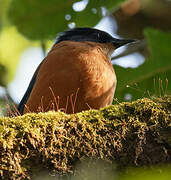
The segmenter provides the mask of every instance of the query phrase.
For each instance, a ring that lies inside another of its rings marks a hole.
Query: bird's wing
[[[21,115],[23,114],[24,107],[31,93],[33,88],[36,81],[36,78],[39,70],[42,64],[45,59],[40,63],[40,64],[34,74],[32,78],[26,91],[23,97],[18,106],[18,110]]]

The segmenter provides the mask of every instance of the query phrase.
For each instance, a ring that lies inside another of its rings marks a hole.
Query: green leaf
[[[78,1],[72,0],[53,0],[49,1],[45,0],[12,0],[8,13],[10,21],[17,26],[18,31],[27,37],[33,40],[40,40],[56,38],[55,37],[57,33],[63,31],[68,28],[68,24],[73,22],[76,23],[76,26],[95,26],[102,17],[101,12],[101,7],[107,7],[110,11],[115,9],[123,0],[89,0],[87,7],[83,11],[79,12],[75,12],[72,7],[73,3]],[[65,20],[66,13],[67,14],[71,15],[71,19],[69,21]],[[95,11],[93,14],[93,9]]]
[[[65,14],[70,14],[72,10],[72,6],[73,0],[68,1],[66,0],[60,1],[62,0],[50,0],[52,1],[42,0],[13,0],[9,9],[9,18],[13,24],[17,26],[18,31],[24,35],[28,38],[33,39],[41,39],[54,38],[57,32],[63,31],[67,26],[67,22],[65,20]]]
[[[171,33],[167,32],[162,32],[158,30],[150,29],[146,29],[145,31],[145,35],[147,39],[149,47],[151,54],[150,58],[146,60],[144,64],[135,69],[131,68],[122,68],[118,66],[114,66],[118,79],[117,77],[118,81],[117,91],[115,97],[119,99],[119,100],[123,100],[126,93],[130,93],[134,99],[141,98],[139,97],[145,96],[162,95],[167,94],[171,94],[171,82],[169,81],[169,77],[171,77],[171,55],[170,51],[171,41]]]

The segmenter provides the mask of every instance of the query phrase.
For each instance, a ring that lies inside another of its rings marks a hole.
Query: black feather
[[[75,29],[68,30],[62,33],[59,33],[59,36],[57,36],[55,44],[56,44],[62,41],[68,41],[66,40],[75,41],[89,41],[103,43],[111,42],[114,38],[112,36],[105,32],[97,29],[91,28],[73,28]]]

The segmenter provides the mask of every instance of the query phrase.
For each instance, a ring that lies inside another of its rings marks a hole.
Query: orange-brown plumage
[[[56,100],[58,101],[58,95],[59,97],[59,109],[65,109],[67,104],[67,97],[69,97],[68,102],[67,113],[73,113],[72,104],[70,97],[72,94],[75,96],[78,89],[77,97],[74,109],[74,112],[77,112],[91,108],[99,109],[112,103],[112,101],[116,85],[116,78],[115,73],[109,58],[108,59],[107,53],[108,53],[100,43],[88,42],[80,42],[64,41],[55,45],[49,53],[42,64],[37,76],[37,79],[29,98],[26,104],[27,108],[24,108],[24,113],[29,111],[34,112],[38,112],[40,106],[45,111],[49,110],[54,106],[50,106],[53,102],[55,106],[53,92],[56,96]],[[110,44],[105,46],[109,49],[111,49],[107,47],[112,46]],[[74,102],[74,96],[73,99]]]
[[[94,109],[98,109],[106,106],[111,104],[114,94],[116,86],[116,76],[112,65],[110,61],[111,55],[115,48],[127,43],[132,42],[127,40],[122,42],[122,40],[117,40],[113,38],[115,42],[113,42],[112,37],[106,33],[108,39],[103,41],[103,39],[98,40],[99,36],[97,33],[97,39],[94,40],[94,33],[91,41],[90,36],[87,36],[88,41],[84,37],[84,33],[83,35],[84,41],[78,37],[78,30],[76,36],[77,34],[76,40],[68,39],[68,35],[66,39],[60,40],[56,43],[43,61],[39,66],[28,88],[28,89],[19,106],[19,110],[21,113],[45,111],[54,110],[63,110],[67,113],[74,113],[79,112],[83,110]],[[93,31],[90,27],[88,30]]]

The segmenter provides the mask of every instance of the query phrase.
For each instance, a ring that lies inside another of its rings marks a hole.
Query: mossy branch
[[[167,163],[171,162],[171,96],[152,99],[142,99],[132,102],[121,103],[117,105],[112,105],[100,110],[91,110],[71,115],[67,115],[61,112],[52,112],[35,114],[33,113],[11,118],[5,117],[0,119],[0,177],[6,179],[29,179],[35,177],[38,172],[44,170],[58,174],[71,174],[76,172],[75,165],[86,158],[95,159],[100,159],[106,162],[111,163],[115,162],[118,166],[123,168],[132,165],[137,166],[158,164],[159,163]]]

